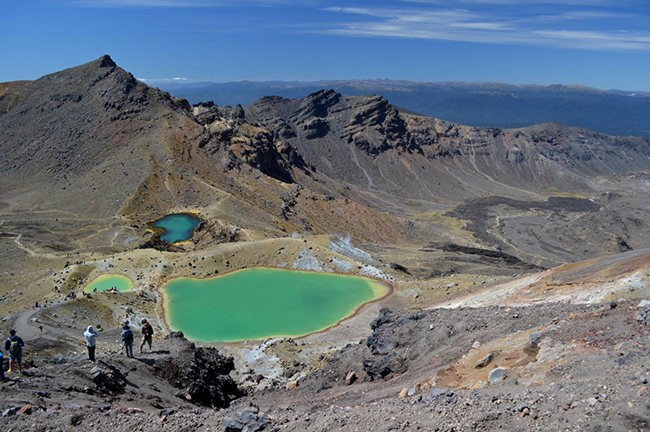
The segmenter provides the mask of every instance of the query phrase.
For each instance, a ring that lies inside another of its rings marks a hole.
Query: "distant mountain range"
[[[393,105],[422,114],[465,125],[481,127],[516,128],[554,121],[615,136],[642,136],[650,139],[650,93],[636,93],[613,90],[607,91],[579,85],[516,85],[489,82],[481,83],[448,82],[442,83],[384,80],[329,80],[313,82],[284,81],[258,82],[247,81],[223,83],[206,82],[189,84],[170,83],[158,86],[176,97],[186,98],[192,104],[211,101],[220,106],[246,106],[265,96],[276,95],[291,99],[302,98],[321,89],[332,89],[341,94],[352,96],[374,94],[384,97]]]

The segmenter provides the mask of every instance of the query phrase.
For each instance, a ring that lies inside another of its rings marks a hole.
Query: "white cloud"
[[[197,0],[192,1],[172,0],[80,0],[76,1],[73,1],[72,4],[85,7],[108,8],[135,7],[202,7],[209,6],[213,2]]]
[[[438,0],[401,1],[402,8],[355,8],[331,7],[325,11],[359,17],[356,21],[342,20],[336,25],[324,30],[325,33],[352,36],[394,37],[420,39],[434,39],[497,44],[526,44],[594,50],[650,50],[649,33],[644,27],[640,30],[627,30],[633,28],[632,19],[645,23],[645,18],[634,14],[631,10],[604,8],[613,4],[609,1],[589,2],[590,7],[576,7],[586,3],[579,0],[568,2],[572,7],[566,7],[557,14],[554,7],[542,6],[557,2],[550,0],[537,0],[525,2],[510,0],[473,0],[454,2],[457,7],[461,3],[465,8],[446,8]],[[503,7],[472,7],[479,3],[489,3],[495,5],[537,5],[539,8]],[[407,3],[419,5],[414,7],[407,7]],[[549,14],[543,14],[548,8]]]
[[[140,81],[144,82],[148,84],[160,83],[181,82],[185,82],[189,81],[188,78],[182,77],[174,77],[172,78],[136,78]]]
[[[144,7],[161,8],[184,8],[207,7],[225,7],[266,4],[291,4],[295,3],[300,4],[297,0],[241,0],[237,1],[227,0],[70,0],[71,4],[85,7],[104,8]]]
[[[600,48],[619,50],[650,50],[650,33],[625,33],[621,32],[617,33],[607,32],[607,33],[591,31],[546,30],[539,30],[532,33],[538,35],[545,39],[558,41],[562,43],[570,43],[575,47],[587,49],[602,49]]]
[[[354,7],[348,7],[345,0],[112,0],[68,0],[89,7],[164,7],[171,8],[248,6],[255,23],[263,23],[255,29],[261,32],[281,30],[286,33],[302,33],[306,32],[354,37],[391,37],[499,44],[533,45],[594,50],[620,50],[649,51],[647,23],[650,19],[643,0],[406,0],[385,1],[380,3],[370,0],[357,0]],[[279,24],[277,20],[264,20],[264,10],[281,5],[300,5],[300,14],[284,13],[292,7],[285,7],[281,15],[285,20]],[[245,25],[204,29],[200,31],[225,32],[247,31]],[[333,19],[322,19],[323,14],[329,14]],[[312,19],[319,14],[319,19]],[[198,31],[194,28],[187,31]]]

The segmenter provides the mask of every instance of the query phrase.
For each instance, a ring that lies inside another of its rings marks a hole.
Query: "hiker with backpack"
[[[12,372],[13,367],[15,362],[18,367],[19,374],[22,375],[22,349],[24,345],[23,339],[16,335],[16,330],[11,328],[10,332],[10,336],[5,342],[5,350],[8,351],[10,358],[9,363],[9,367],[8,372]]]
[[[150,325],[146,319],[143,319],[142,322],[143,326],[141,330],[142,335],[143,337],[142,342],[140,346],[139,353],[142,353],[142,350],[146,342],[148,344],[151,352],[152,348],[152,337],[154,333],[152,326]]]
[[[123,325],[123,330],[121,334],[121,339],[124,346],[127,357],[133,358],[133,343],[134,337],[133,333],[128,324]]]
[[[96,339],[99,335],[90,324],[84,334],[86,340],[86,344],[88,351],[89,360],[92,362],[95,362]]]

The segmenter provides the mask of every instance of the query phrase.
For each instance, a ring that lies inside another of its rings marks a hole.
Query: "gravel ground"
[[[97,364],[106,371],[112,366],[128,377],[122,392],[110,394],[88,379],[93,366],[83,361],[29,368],[23,377],[11,373],[2,385],[1,424],[5,430],[64,431],[74,426],[88,430],[145,431],[164,430],[235,431],[239,430],[336,431],[438,430],[443,431],[505,430],[572,430],[609,431],[648,430],[650,421],[648,395],[650,332],[647,323],[638,320],[644,310],[637,300],[597,305],[545,304],[519,308],[496,307],[403,311],[383,309],[371,325],[372,335],[329,355],[318,371],[299,370],[292,377],[274,378],[271,386],[238,399],[225,408],[201,406],[188,399],[155,370],[168,358],[181,358],[183,351],[176,339],[158,342],[156,351],[131,360],[118,353],[108,356]],[[240,387],[256,373],[239,374]],[[259,375],[260,383],[272,378]],[[290,341],[303,349],[310,346]]]

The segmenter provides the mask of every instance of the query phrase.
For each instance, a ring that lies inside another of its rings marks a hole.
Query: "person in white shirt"
[[[86,340],[86,344],[88,351],[89,360],[92,362],[95,362],[96,337],[100,336],[93,328],[90,324],[84,334]]]

